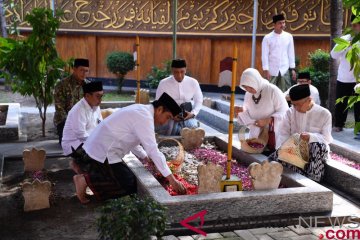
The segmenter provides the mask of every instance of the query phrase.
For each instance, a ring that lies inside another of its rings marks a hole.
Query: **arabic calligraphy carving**
[[[83,30],[125,32],[152,32],[171,33],[172,25],[172,0],[72,0],[55,0],[55,8],[63,10],[64,14],[61,18],[61,30]],[[250,35],[252,31],[253,11],[253,0],[178,0],[178,16],[177,21],[179,33],[186,33]],[[272,15],[283,13],[287,20],[287,31],[299,34],[329,34],[330,27],[329,13],[330,9],[330,0],[259,0],[258,34],[268,33],[272,28]],[[20,19],[20,26],[26,27],[24,20],[25,15],[35,7],[50,7],[50,0],[17,0],[17,9],[8,9],[5,14],[9,24],[16,18]]]

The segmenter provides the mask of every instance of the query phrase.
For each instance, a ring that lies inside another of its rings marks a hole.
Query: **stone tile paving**
[[[329,239],[336,239],[338,233],[338,239],[360,239],[360,226],[356,226],[359,228],[351,228],[351,225],[346,224],[341,228],[337,226],[333,228],[334,227],[309,228],[305,228],[301,226],[290,226],[282,228],[260,228],[244,230],[236,230],[232,232],[213,233],[209,233],[206,237],[201,235],[184,236],[176,237],[174,235],[162,237],[161,240],[206,240],[210,239],[217,240],[224,240],[222,239],[230,240],[319,240],[323,239],[326,240],[326,231],[331,230],[329,234]],[[351,236],[346,235],[350,229],[351,234],[355,234],[355,236],[349,235]]]

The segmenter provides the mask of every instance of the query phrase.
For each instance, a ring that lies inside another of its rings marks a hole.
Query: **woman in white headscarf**
[[[244,101],[242,112],[238,113],[238,122],[242,125],[247,125],[250,129],[249,138],[258,138],[262,128],[268,126],[273,118],[274,121],[274,128],[275,134],[279,127],[284,116],[288,108],[288,105],[283,95],[283,93],[276,85],[269,83],[269,81],[263,78],[257,70],[252,68],[248,68],[242,74],[240,82],[240,87],[246,91]]]

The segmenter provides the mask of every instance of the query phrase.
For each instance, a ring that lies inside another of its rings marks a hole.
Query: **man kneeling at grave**
[[[194,118],[199,112],[202,106],[203,100],[203,95],[201,91],[200,86],[197,80],[186,75],[186,61],[182,59],[173,59],[171,66],[172,75],[160,81],[159,85],[156,92],[156,100],[165,92],[171,96],[180,106],[182,110],[181,114],[177,116],[167,124],[161,127],[156,128],[156,132],[163,135],[179,135],[182,128],[198,128],[198,121]]]
[[[105,119],[92,133],[81,148],[80,146],[72,155],[85,173],[74,176],[74,180],[77,196],[82,203],[86,203],[89,201],[86,197],[85,192],[87,185],[91,189],[97,199],[100,200],[118,197],[130,194],[136,192],[136,177],[121,159],[131,151],[139,158],[145,161],[153,161],[156,167],[162,175],[168,179],[174,190],[181,194],[185,194],[185,188],[172,174],[166,162],[165,156],[158,149],[155,137],[154,125],[161,125],[165,124],[180,113],[181,109],[175,101],[167,94],[163,93],[159,99],[148,105],[136,104],[122,108]]]
[[[325,167],[325,163],[329,156],[329,144],[332,140],[331,132],[332,122],[331,113],[326,109],[314,103],[310,95],[310,89],[308,84],[294,86],[290,89],[289,94],[292,105],[287,111],[284,119],[282,123],[282,127],[279,132],[278,150],[269,157],[270,160],[275,160],[290,168],[294,171],[307,176],[317,182],[321,181],[324,175]]]
[[[319,92],[317,88],[311,84],[312,82],[311,78],[310,77],[310,73],[308,72],[301,72],[298,74],[297,85],[293,85],[295,86],[303,84],[308,84],[310,89],[310,95],[315,104],[321,105],[320,99]],[[287,101],[290,102],[290,99],[289,92],[291,88],[289,88],[284,94]]]
[[[66,120],[63,132],[62,145],[64,155],[67,156],[72,153],[72,148],[77,149],[89,136],[98,124],[102,121],[102,117],[99,105],[101,104],[101,100],[103,95],[103,87],[102,82],[92,82],[84,84],[82,87],[84,96],[79,102],[77,102],[69,112]],[[72,168],[76,173],[80,173],[78,166],[72,161]]]

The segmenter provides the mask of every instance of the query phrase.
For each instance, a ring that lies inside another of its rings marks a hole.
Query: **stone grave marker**
[[[30,171],[41,171],[44,167],[44,163],[46,156],[46,151],[43,149],[37,150],[39,149],[33,148],[31,150],[25,149],[23,152],[24,170],[25,172]]]
[[[198,183],[199,181],[198,190],[198,194],[207,193],[221,192],[220,185],[221,180],[223,173],[223,169],[221,166],[210,162],[211,163],[204,164],[200,164],[198,167]]]
[[[260,164],[255,162],[249,165],[249,167],[248,167],[250,175],[252,179],[252,183],[255,190],[262,190],[277,189],[279,186],[281,179],[281,175],[283,171],[283,167],[280,163],[272,161],[273,162],[268,162],[268,160],[266,160]]]
[[[23,188],[23,194],[25,202],[24,205],[24,212],[42,209],[46,208],[50,208],[49,197],[49,196],[51,192],[51,182],[47,181],[40,181],[36,178],[32,183],[28,182],[23,183],[22,190]]]
[[[192,129],[188,128],[183,128],[180,133],[181,137],[182,137],[181,142],[183,146],[186,151],[198,148],[202,145],[205,136],[205,132],[204,129],[200,128],[196,128]]]
[[[205,106],[211,108],[212,108],[212,99],[207,97],[206,96],[203,100],[203,106]]]

